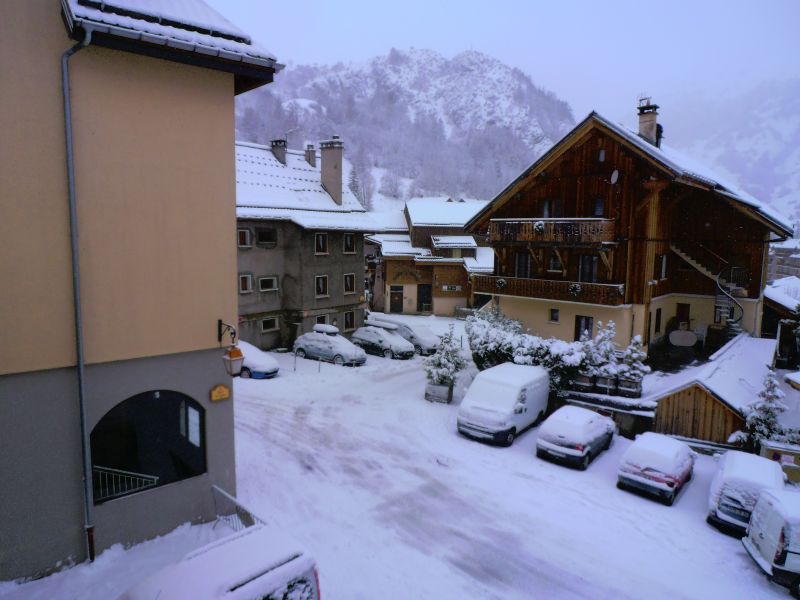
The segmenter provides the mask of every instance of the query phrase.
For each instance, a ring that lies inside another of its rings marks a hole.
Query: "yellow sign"
[[[226,400],[230,399],[231,395],[230,388],[222,384],[220,384],[211,389],[210,394],[210,400],[213,402],[219,401]]]

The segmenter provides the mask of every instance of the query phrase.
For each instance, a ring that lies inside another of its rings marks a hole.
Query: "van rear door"
[[[775,505],[775,500],[768,496],[762,496],[756,506],[752,514],[748,530],[748,540],[753,550],[757,552],[759,556],[755,557],[764,567],[763,563],[770,565],[770,571],[778,548],[781,531],[785,521]]]

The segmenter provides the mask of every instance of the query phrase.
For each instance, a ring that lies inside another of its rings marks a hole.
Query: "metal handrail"
[[[223,523],[235,531],[239,531],[258,524],[266,525],[266,521],[256,515],[240,503],[230,494],[216,485],[212,485],[212,497],[217,518],[217,523]]]
[[[94,489],[94,502],[100,502],[146,489],[157,486],[159,477],[151,475],[106,467],[93,465],[92,470]]]
[[[719,291],[730,299],[738,308],[738,317],[731,319],[726,319],[726,323],[737,323],[741,321],[744,315],[744,311],[743,307],[729,291],[725,287],[722,283],[723,280],[731,283],[734,276],[733,272],[736,267],[726,267],[720,271],[716,279],[716,284]],[[724,279],[723,275],[726,271],[730,271],[730,279]]]

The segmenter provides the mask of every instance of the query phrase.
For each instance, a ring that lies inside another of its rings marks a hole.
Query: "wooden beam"
[[[561,252],[558,248],[554,247],[553,250],[556,255],[558,258],[562,267],[562,274],[565,278],[567,275],[567,266],[566,262],[562,256]]]
[[[610,259],[609,257],[609,252],[600,252],[600,257],[604,264],[607,270],[607,280],[611,281],[613,273],[612,274],[613,254],[612,252]]]
[[[539,256],[538,257],[538,252],[529,246],[528,250],[537,267],[537,270],[541,268],[542,264],[542,262]]]

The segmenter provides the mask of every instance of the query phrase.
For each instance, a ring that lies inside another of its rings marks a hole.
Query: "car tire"
[[[391,349],[385,349],[383,352],[383,356],[386,358],[390,359],[394,358],[393,353]]]
[[[677,491],[673,491],[670,495],[664,498],[664,504],[667,506],[672,506],[674,503],[677,493]]]
[[[607,441],[603,449],[607,451],[608,450],[610,449],[613,441],[613,434],[612,432],[609,436]]]
[[[304,358],[306,357],[306,353],[304,349],[302,348],[298,348],[295,353],[296,356],[300,358]]]
[[[618,480],[616,484],[617,489],[624,490],[625,490],[625,486],[622,482]]]
[[[423,354],[423,351],[420,345],[415,345],[414,348],[416,354],[421,355]]]
[[[546,457],[546,453],[542,450],[537,448],[536,453],[537,458],[541,459],[545,459]]]
[[[508,432],[503,441],[503,446],[508,447],[510,447],[513,443],[516,437],[516,431],[517,430],[513,429]]]
[[[789,587],[790,594],[796,599],[800,599],[800,577],[791,583]]]
[[[340,355],[335,355],[333,359],[333,364],[341,366],[344,364],[344,360],[342,356]]]
[[[239,375],[241,379],[242,378],[248,379],[251,378],[252,374],[249,368],[245,367],[242,367],[242,368]]]
[[[591,453],[589,452],[588,451],[579,464],[579,470],[583,471],[587,469],[591,461]]]
[[[544,411],[540,411],[535,420],[534,425],[538,425],[539,424],[543,421],[544,417]]]

